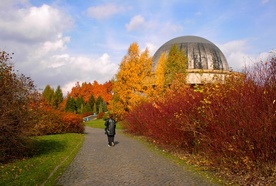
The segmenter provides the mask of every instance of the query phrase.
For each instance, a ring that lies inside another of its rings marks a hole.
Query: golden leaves
[[[146,84],[151,82],[150,77],[151,79],[151,58],[147,49],[144,52],[140,53],[139,47],[137,43],[132,43],[129,48],[128,52],[121,62],[120,67],[118,72],[115,76],[114,87],[113,91],[116,95],[116,99],[113,99],[113,103],[117,113],[122,113],[129,110],[134,106],[140,103],[147,94],[151,89],[151,85]]]

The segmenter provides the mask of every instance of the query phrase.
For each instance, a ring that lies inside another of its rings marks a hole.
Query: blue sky
[[[16,69],[33,79],[38,88],[43,88],[48,84],[55,88],[60,84],[65,95],[76,82],[91,82],[95,80],[102,83],[111,79],[117,71],[120,63],[131,43],[137,42],[142,52],[147,47],[152,55],[163,44],[169,40],[180,36],[193,35],[202,37],[214,43],[222,50],[230,66],[235,70],[241,69],[244,65],[258,61],[267,57],[270,51],[275,51],[276,45],[276,0],[144,0],[22,0],[1,0],[0,25],[0,49],[15,54],[13,58]]]

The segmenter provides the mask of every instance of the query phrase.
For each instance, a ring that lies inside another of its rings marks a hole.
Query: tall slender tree
[[[89,104],[91,108],[94,108],[95,103],[95,99],[94,95],[91,95],[88,101],[88,105]]]
[[[103,112],[103,106],[102,108],[103,98],[100,96],[99,96],[96,101],[97,111],[100,112],[98,113]]]
[[[93,112],[94,114],[97,113],[97,107],[95,103],[93,107]]]
[[[84,101],[82,96],[79,96],[76,100],[77,113],[83,113],[83,111]]]
[[[46,86],[43,91],[42,94],[43,97],[49,105],[52,105],[53,98],[54,96],[54,91],[53,87],[52,89],[50,85],[46,85]]]
[[[52,104],[54,108],[58,108],[60,104],[61,102],[62,104],[63,98],[63,94],[61,89],[59,85],[58,86],[54,93],[52,100]]]
[[[165,68],[166,58],[166,54],[164,53],[162,53],[158,61],[155,73],[156,82],[155,83],[156,88],[155,91],[156,89],[156,94],[162,94],[163,91],[164,93],[165,83]]]
[[[178,76],[178,74],[186,75],[187,67],[188,60],[184,53],[179,49],[177,45],[173,45],[169,52],[167,59],[165,63],[165,83],[166,85],[170,85]],[[183,83],[185,83],[185,80],[187,79],[182,79]],[[184,77],[186,76],[181,76]]]

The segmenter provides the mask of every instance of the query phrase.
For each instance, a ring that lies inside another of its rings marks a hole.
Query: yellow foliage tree
[[[165,86],[165,70],[166,54],[164,53],[162,53],[158,61],[155,73],[155,79],[156,77],[155,85],[156,89],[155,87],[155,94],[158,95],[162,95],[162,93],[163,93],[165,89],[164,90]]]
[[[139,47],[137,43],[132,43],[129,48],[127,53],[124,57],[120,65],[118,73],[115,75],[113,91],[114,95],[113,96],[113,112],[121,116],[127,111],[128,111],[134,106],[140,103],[147,94],[148,90],[149,91],[147,83],[148,83],[151,76],[151,59],[148,49],[141,53],[140,52]]]

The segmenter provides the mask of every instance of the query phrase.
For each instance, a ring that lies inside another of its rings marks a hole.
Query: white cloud
[[[7,10],[15,6],[19,6],[17,5],[23,6],[27,6],[28,4],[28,0],[1,0],[0,6],[1,10],[3,7],[6,11]],[[2,11],[3,14],[5,11]]]
[[[70,89],[74,86],[76,82],[91,82],[96,80],[100,83],[103,83],[112,79],[114,75],[118,70],[118,66],[115,64],[110,62],[110,58],[108,54],[104,53],[104,54],[100,56],[95,58],[91,57],[79,56],[70,56],[69,54],[65,54],[55,55],[49,58],[49,60],[44,60],[42,65],[39,66],[43,66],[44,75],[47,71],[48,72],[47,76],[51,79],[50,76],[57,78],[56,81],[51,83],[53,86],[61,85],[62,89],[64,93]],[[42,73],[38,72],[34,76],[38,76]]]
[[[13,10],[1,15],[2,17],[0,20],[0,34],[2,38],[6,39],[11,39],[23,42],[38,42],[55,39],[56,37],[62,33],[62,31],[68,28],[73,24],[70,18],[57,9],[52,8],[48,5],[43,5],[40,7],[30,7],[18,9]]]
[[[40,45],[33,53],[32,57],[39,56],[37,57],[41,57],[50,53],[51,52],[57,51],[61,51],[65,49],[66,49],[66,44],[70,42],[70,37],[63,37],[60,33],[56,39],[57,40],[51,41],[45,41],[45,42],[40,44]]]
[[[88,16],[89,16],[98,20],[107,18],[118,13],[125,11],[125,9],[124,7],[120,7],[110,3],[107,3],[107,4],[91,7],[88,8],[86,12]]]
[[[71,92],[73,86],[74,87],[75,86],[77,82],[73,81],[67,83],[62,87],[61,87],[63,94],[64,97],[65,95],[66,97],[67,93]]]
[[[0,49],[10,52],[14,52],[15,66],[16,69],[35,80],[35,83],[43,81],[46,81],[47,77],[41,74],[47,73],[47,67],[56,68],[62,66],[62,63],[57,63],[54,61],[50,64],[51,56],[66,49],[68,41],[70,43],[70,37],[64,36],[62,33],[70,27],[72,23],[70,17],[64,14],[60,10],[47,5],[43,5],[39,7],[31,6],[23,1],[16,1],[16,0],[2,8],[10,11],[0,12],[0,37],[1,41],[0,45]],[[45,78],[45,80],[41,80],[41,78]],[[19,7],[18,3],[21,3]]]
[[[247,40],[234,40],[236,41],[231,41],[219,46],[220,50],[221,49],[225,56],[228,62],[230,68],[231,67],[232,67],[234,71],[239,71],[243,69],[243,68],[247,66],[251,66],[255,63],[262,61],[265,61],[270,56],[273,51],[265,51],[259,54],[248,54],[248,52],[251,48],[251,46],[249,45]]]
[[[48,68],[58,68],[63,66],[66,65],[67,62],[69,61],[70,57],[68,54],[63,54],[61,55],[55,55],[51,57],[49,61],[45,61],[42,63],[45,63]]]
[[[145,23],[144,17],[140,15],[137,15],[133,17],[127,25],[126,23],[126,29],[129,31],[135,30],[139,28],[143,27],[143,26]]]
[[[229,66],[230,67],[234,70],[236,71],[242,69],[244,66],[248,61],[249,57],[246,53],[246,50],[250,48],[249,47],[247,41],[248,40],[234,40],[236,41],[231,41],[219,46],[220,50],[221,49],[225,56],[228,62]]]
[[[8,51],[15,52],[15,68],[19,70],[22,73],[32,78],[38,86],[38,88],[44,88],[48,83],[53,87],[61,86],[64,94],[66,95],[77,82],[90,82],[96,80],[100,83],[103,83],[111,79],[117,71],[118,66],[110,61],[110,56],[106,53],[96,56],[85,56],[81,54],[72,54],[67,51],[67,44],[70,43],[71,38],[62,34],[72,26],[72,22],[70,17],[62,13],[62,11],[47,5],[43,5],[39,7],[29,6],[31,5],[22,3],[22,6],[16,6],[12,3],[6,6],[11,10],[3,14],[0,11],[0,40],[1,38],[0,48]]]
[[[149,53],[152,57],[157,50],[158,48],[158,46],[157,46],[152,43],[146,43],[146,48],[148,48],[149,52]]]

